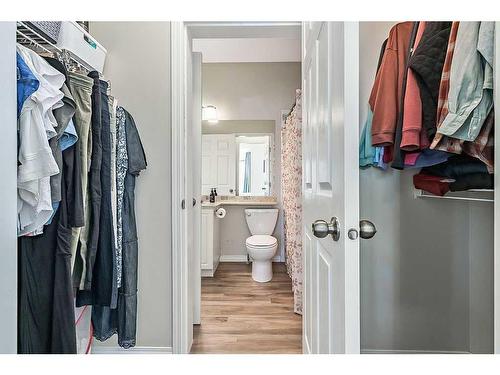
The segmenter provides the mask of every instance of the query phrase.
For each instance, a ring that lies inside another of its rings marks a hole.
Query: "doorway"
[[[184,319],[180,327],[174,325],[174,353],[178,336],[179,352],[185,353],[192,346],[194,352],[251,352],[296,353],[301,351],[301,316],[294,313],[294,296],[292,283],[286,271],[280,182],[281,148],[281,126],[295,101],[296,89],[300,89],[300,23],[187,23],[172,34],[184,32],[181,45],[172,47],[184,52],[187,64],[183,66],[186,82],[187,94],[179,103],[182,107],[178,113],[184,113],[187,120],[175,139],[188,147],[178,149],[177,159],[188,172],[178,188],[183,194],[178,219],[179,229],[190,227],[190,236],[180,238],[179,244],[188,250],[181,262],[191,270],[185,280],[188,284],[178,295],[186,294],[184,314],[179,310],[179,318]],[[247,241],[254,232],[250,229],[247,218],[252,215],[278,214],[264,238],[274,239],[276,248],[268,262],[272,267],[272,278],[258,281],[253,270],[254,259],[247,247]],[[216,202],[210,203],[210,193],[215,190],[217,194]],[[198,116],[205,118],[200,124],[192,125]],[[200,263],[202,280],[195,274]],[[195,324],[194,337],[190,328],[191,321]],[[228,340],[238,340],[232,345],[223,344]],[[214,297],[214,284],[220,290]],[[190,141],[183,140],[183,134],[189,135]],[[199,160],[199,167],[189,168]],[[253,340],[261,345],[249,345]],[[193,223],[200,216],[199,225]],[[187,156],[187,149],[194,151]]]

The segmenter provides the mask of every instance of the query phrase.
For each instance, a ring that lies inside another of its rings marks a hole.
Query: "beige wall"
[[[234,121],[230,120],[222,120],[215,124],[211,124],[203,120],[202,127],[202,134],[211,134],[252,133],[275,133],[275,120],[238,120]]]
[[[217,63],[203,64],[203,105],[216,105],[220,120],[275,120],[280,117],[279,110],[289,110],[295,101],[295,90],[301,87],[301,63]]]
[[[278,201],[281,201],[280,192],[281,192],[280,179],[281,170],[280,166],[281,156],[281,110],[289,111],[295,101],[295,90],[301,87],[301,64],[297,62],[282,62],[280,63],[213,63],[203,64],[202,73],[203,89],[203,105],[215,105],[217,108],[219,120],[239,120],[275,120],[274,139],[275,147],[274,158],[275,162],[272,182]],[[221,240],[223,255],[224,251],[233,253],[238,250],[240,255],[246,255],[245,240],[248,235],[248,229],[244,220],[243,211],[240,207],[231,214],[241,225],[231,225],[231,230],[226,230],[223,223],[221,227]],[[276,235],[280,243],[280,253],[283,254],[283,217],[281,211],[277,225]]]
[[[220,234],[221,256],[230,260],[235,256],[244,260],[247,254],[245,241],[251,235],[246,222],[244,209],[249,208],[257,208],[255,207],[229,206],[224,206],[226,213],[225,218],[216,220],[220,220]],[[273,234],[280,242],[281,235],[277,226]]]
[[[108,51],[104,74],[104,79],[110,79],[112,93],[118,100],[118,104],[127,109],[135,119],[147,157],[148,167],[137,179],[136,196],[136,212],[139,242],[138,305],[137,346],[171,347],[172,318],[171,263],[171,188],[170,69],[170,22],[92,22],[90,28],[92,34]],[[96,345],[116,345],[116,336],[102,344],[96,341]]]

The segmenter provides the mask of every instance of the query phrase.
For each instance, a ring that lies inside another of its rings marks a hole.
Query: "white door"
[[[184,151],[185,169],[187,172],[185,175],[185,185],[184,206],[186,222],[184,235],[187,248],[187,258],[189,267],[192,269],[198,268],[199,262],[195,250],[195,236],[192,228],[195,218],[193,200],[195,193],[194,188],[195,184],[194,151],[196,152],[197,139],[197,135],[194,124],[199,118],[194,108],[197,97],[194,92],[193,77],[194,70],[193,57],[190,46],[186,51],[186,87],[187,91],[185,111],[186,122],[185,133],[185,147]],[[188,349],[190,349],[193,337],[193,328],[195,308],[195,300],[196,282],[195,275],[191,273],[188,280],[188,315],[187,319],[188,329],[188,335],[187,339]],[[187,46],[191,45],[191,39],[187,33]]]
[[[209,195],[212,188],[216,188],[218,195],[235,195],[236,179],[236,143],[234,134],[212,134],[208,135],[203,135],[202,148],[202,194]]]
[[[359,51],[358,24],[354,22],[308,22],[303,24],[303,193],[304,283],[303,352],[308,353],[360,353],[359,280],[359,238],[351,239],[347,232],[354,238],[359,230],[358,149],[358,80],[358,57]],[[313,223],[317,220],[323,220],[329,223],[333,216],[338,220],[338,238],[325,233],[326,228],[333,232],[333,226],[327,227],[319,221],[313,231]]]
[[[192,271],[191,275],[193,282],[193,324],[201,324],[201,260],[201,230],[202,226],[201,221],[201,165],[202,113],[202,79],[201,75],[202,65],[202,55],[198,52],[193,52],[192,57],[192,63],[193,73],[192,78],[193,96],[192,109],[193,113],[192,126],[192,153],[192,172],[193,178],[192,182],[193,190],[193,215],[192,222],[193,252]]]

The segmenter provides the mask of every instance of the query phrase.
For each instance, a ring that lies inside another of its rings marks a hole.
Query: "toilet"
[[[278,217],[278,209],[245,209],[246,222],[252,235],[246,239],[246,245],[248,253],[252,261],[252,279],[258,282],[267,282],[271,280],[273,275],[272,268],[272,259],[276,252],[278,245],[277,239],[271,235],[273,233]]]

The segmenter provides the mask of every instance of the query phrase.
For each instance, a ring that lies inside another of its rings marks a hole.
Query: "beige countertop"
[[[202,207],[208,207],[231,206],[274,206],[278,204],[276,197],[230,197],[228,198],[217,199],[217,201],[211,204],[208,200],[206,201],[202,201]]]

